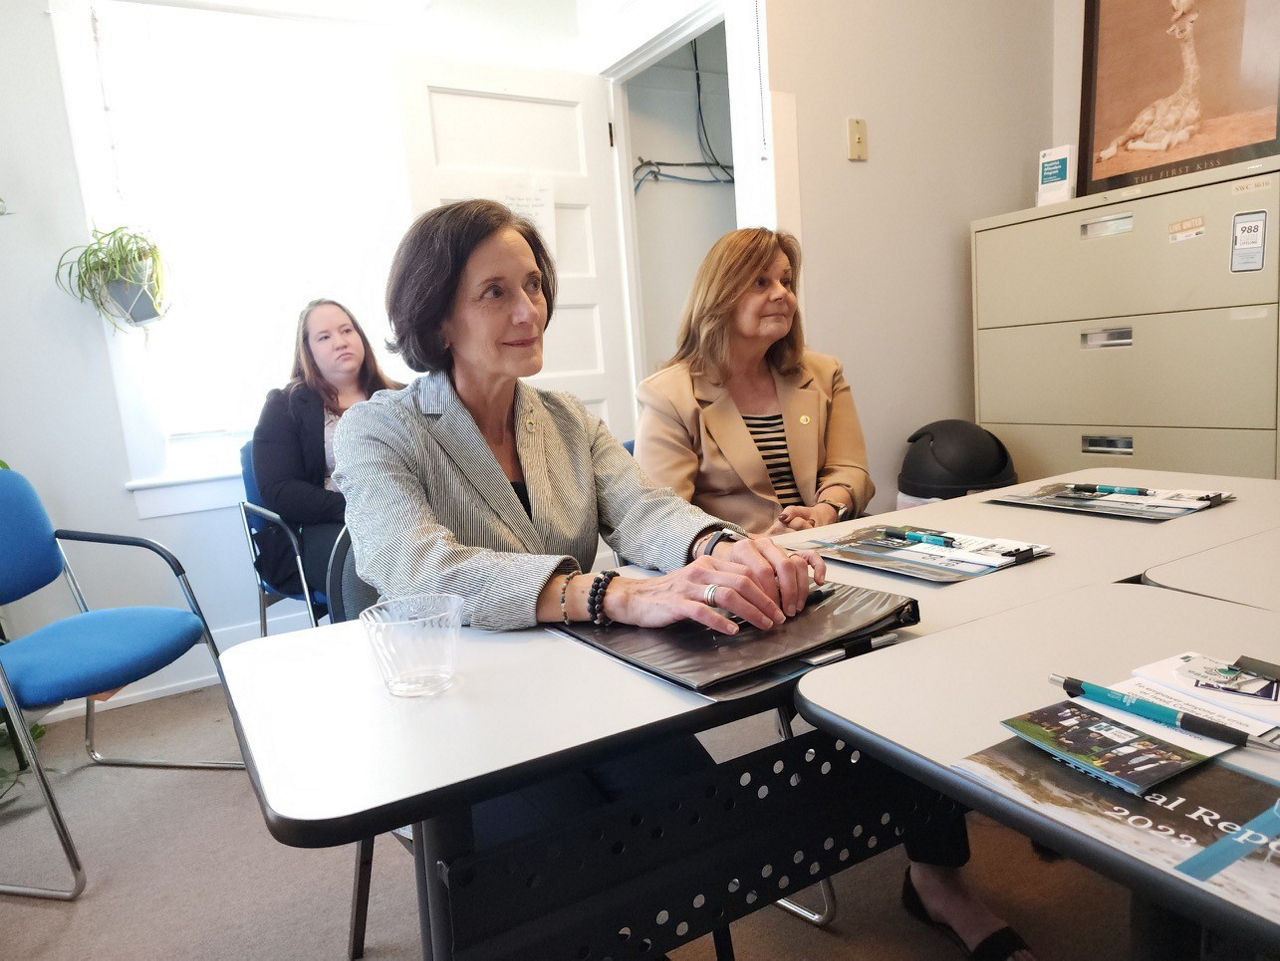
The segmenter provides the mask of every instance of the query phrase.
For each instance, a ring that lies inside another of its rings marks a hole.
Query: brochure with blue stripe
[[[1053,553],[1049,546],[999,538],[984,537],[956,532],[908,526],[896,527],[879,525],[857,530],[835,540],[814,539],[806,545],[817,548],[820,554],[828,560],[883,570],[915,578],[944,583],[964,581]]]
[[[1045,485],[1029,493],[1006,493],[990,498],[989,503],[1096,514],[1150,521],[1162,521],[1184,516],[1234,500],[1236,496],[1229,492],[1180,489],[1160,490],[1138,486],[1074,483],[1055,483]]]

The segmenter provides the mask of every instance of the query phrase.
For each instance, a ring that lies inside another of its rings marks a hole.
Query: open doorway
[[[629,159],[634,206],[635,268],[640,310],[635,324],[638,373],[644,378],[673,354],[680,316],[698,264],[716,238],[737,226],[725,31],[720,22],[624,83],[627,108]]]

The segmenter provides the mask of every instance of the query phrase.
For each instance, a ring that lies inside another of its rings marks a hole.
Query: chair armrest
[[[140,547],[150,550],[163,558],[176,576],[180,578],[185,577],[185,570],[175,555],[157,542],[145,538],[81,531],[59,529],[54,531],[55,539],[63,540],[107,544],[111,545]]]
[[[240,504],[242,511],[261,518],[283,529],[289,539],[295,555],[301,555],[300,544],[292,527],[277,513],[243,500]]]
[[[172,571],[190,610],[201,622],[206,645],[216,663],[219,654],[210,629],[183,566],[172,552],[158,543],[146,538],[62,529],[56,529],[54,533],[55,540],[96,543],[118,546],[140,547],[149,550],[162,558]],[[81,612],[88,612],[89,608],[78,582],[64,553],[64,574]]]

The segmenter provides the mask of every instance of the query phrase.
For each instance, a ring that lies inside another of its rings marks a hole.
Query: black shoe
[[[1005,961],[1018,951],[1028,947],[1023,939],[1010,927],[1002,927],[984,939],[970,951],[963,940],[949,924],[931,918],[912,882],[908,865],[903,882],[901,900],[904,908],[912,917],[939,930],[953,940],[973,961]]]

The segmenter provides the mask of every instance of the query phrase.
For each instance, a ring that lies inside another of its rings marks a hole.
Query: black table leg
[[[453,961],[452,922],[448,890],[440,874],[438,865],[471,850],[473,842],[469,807],[443,814],[413,825],[413,843],[423,961]]]
[[[354,961],[363,958],[374,841],[372,836],[357,842],[357,853],[353,886],[353,897],[349,937],[348,958]]]
[[[714,929],[712,933],[717,961],[735,961],[735,956],[729,928],[726,924],[725,926]]]

